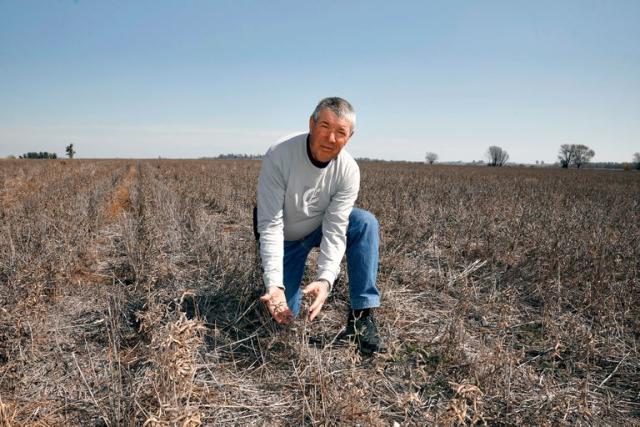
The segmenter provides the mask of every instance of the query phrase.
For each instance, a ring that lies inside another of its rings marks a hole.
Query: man
[[[359,189],[359,168],[354,159],[343,149],[353,134],[355,126],[355,113],[352,106],[344,99],[334,97],[321,100],[309,120],[309,133],[294,136],[270,148],[263,160],[258,186],[257,226],[266,292],[261,298],[276,321],[282,324],[288,323],[299,314],[302,294],[313,296],[313,302],[309,308],[309,321],[319,314],[339,273],[341,260],[346,251],[348,268],[351,308],[344,337],[355,340],[363,353],[368,354],[384,350],[371,309],[380,306],[380,295],[376,285],[378,261],[378,222],[371,213],[354,207]],[[318,270],[314,280],[301,291],[300,287],[308,254],[313,247],[319,247]]]

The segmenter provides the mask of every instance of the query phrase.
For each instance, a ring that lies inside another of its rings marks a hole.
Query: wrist
[[[327,288],[327,291],[331,291],[332,287],[331,282],[330,284],[329,280],[322,278],[316,280],[319,282],[323,282],[322,283],[326,284]]]
[[[266,293],[271,293],[280,291],[284,292],[285,289],[283,285],[273,285],[266,287]]]
[[[325,281],[329,284],[330,288],[332,288],[336,279],[336,275],[332,272],[328,270],[319,270],[316,274],[316,281],[321,279]]]

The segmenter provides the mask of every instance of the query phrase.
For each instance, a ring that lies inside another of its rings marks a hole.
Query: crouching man
[[[343,149],[354,132],[356,117],[353,107],[344,99],[334,97],[321,100],[309,120],[309,132],[295,136],[271,147],[265,155],[260,172],[257,195],[257,226],[266,292],[261,298],[276,322],[286,324],[299,314],[302,295],[312,295],[313,301],[309,309],[309,321],[319,314],[339,273],[341,260],[346,250],[351,307],[343,337],[355,340],[361,352],[367,354],[384,351],[372,309],[380,306],[380,294],[376,286],[379,238],[378,222],[370,212],[353,207],[358,195],[360,179],[359,167],[353,158]],[[307,256],[313,247],[319,247],[318,270],[314,280],[301,289]]]

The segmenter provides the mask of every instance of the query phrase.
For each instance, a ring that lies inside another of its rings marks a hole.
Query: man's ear
[[[311,130],[315,125],[315,122],[312,114],[309,119],[309,128],[310,132]]]

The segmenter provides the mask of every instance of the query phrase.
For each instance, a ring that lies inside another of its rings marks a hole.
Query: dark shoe
[[[386,352],[386,348],[383,343],[379,335],[377,324],[370,309],[363,310],[350,310],[346,328],[340,338],[347,339],[354,342],[358,345],[359,351],[364,355],[370,355],[374,353],[382,353]]]

